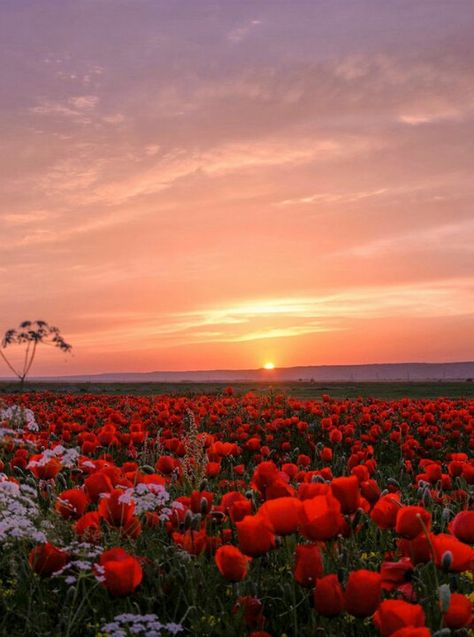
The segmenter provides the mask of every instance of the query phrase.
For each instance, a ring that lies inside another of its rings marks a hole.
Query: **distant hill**
[[[334,382],[397,381],[450,381],[474,379],[474,362],[435,363],[406,363],[384,364],[341,365],[303,366],[272,369],[181,371],[160,371],[137,373],[107,373],[88,375],[34,377],[30,380],[57,382],[108,382],[112,383],[155,382],[217,382],[294,381]]]

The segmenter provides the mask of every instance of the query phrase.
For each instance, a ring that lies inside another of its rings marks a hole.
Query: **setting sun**
[[[265,369],[269,370],[274,369],[274,364],[272,362],[268,362],[264,364],[264,369]]]

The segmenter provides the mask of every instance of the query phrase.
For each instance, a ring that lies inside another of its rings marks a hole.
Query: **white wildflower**
[[[184,630],[181,624],[173,623],[175,622],[165,624],[159,621],[158,617],[154,614],[149,614],[141,615],[129,613],[125,613],[114,617],[113,621],[101,627],[101,631],[108,637],[130,637],[137,634],[141,637],[167,637],[178,634]]]
[[[34,412],[31,410],[19,405],[13,405],[4,409],[0,409],[0,422],[5,421],[9,423],[16,431],[21,431],[25,428],[31,432],[35,432],[39,431],[39,426],[35,419]]]
[[[31,539],[37,542],[46,542],[45,525],[41,520],[40,510],[37,503],[36,492],[27,485],[22,485],[9,481],[4,474],[0,474],[0,543],[8,543],[18,539]]]

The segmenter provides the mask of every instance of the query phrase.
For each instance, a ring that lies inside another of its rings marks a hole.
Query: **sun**
[[[270,370],[275,368],[273,367],[275,367],[273,362],[266,362],[264,365],[264,369]]]

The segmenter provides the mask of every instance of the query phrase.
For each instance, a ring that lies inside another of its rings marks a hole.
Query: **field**
[[[72,386],[30,386],[25,394],[12,393],[13,386],[2,386],[0,399],[0,634],[13,636],[119,637],[167,635],[280,637],[341,636],[423,637],[467,634],[472,626],[474,547],[474,403],[471,383],[335,385],[292,383],[275,386],[148,385]]]
[[[233,383],[232,385],[235,395],[242,395],[249,392],[267,393],[276,392],[301,399],[320,399],[324,393],[339,399],[347,398],[370,397],[384,399],[396,399],[405,397],[416,398],[453,398],[474,397],[474,383],[461,381],[447,382],[427,382],[365,382],[361,383],[349,382],[344,383],[336,382],[332,383],[296,382],[262,383],[257,382]],[[223,383],[209,383],[191,382],[169,383],[60,383],[46,382],[33,382],[26,385],[26,390],[38,392],[50,391],[62,393],[88,393],[97,394],[147,396],[162,394],[191,396],[205,394],[221,394],[227,385]],[[0,382],[0,394],[19,393],[18,383],[10,382]]]

